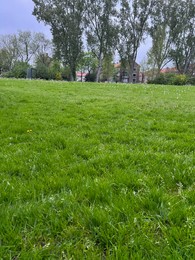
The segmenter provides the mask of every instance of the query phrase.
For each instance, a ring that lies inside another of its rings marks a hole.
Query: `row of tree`
[[[31,63],[40,56],[48,52],[51,52],[52,45],[50,40],[46,39],[45,35],[42,33],[32,33],[29,31],[20,31],[16,34],[6,35],[1,35],[0,38],[0,67],[1,71],[11,71],[16,65],[16,63],[24,64],[28,64]]]
[[[75,80],[76,72],[82,53],[83,47],[86,41],[88,50],[96,56],[98,63],[96,73],[96,81],[99,81],[104,59],[107,56],[112,55],[117,51],[119,55],[122,65],[128,68],[129,80],[131,83],[134,65],[137,57],[137,51],[141,44],[149,34],[152,39],[152,47],[149,53],[150,63],[159,73],[160,69],[172,60],[180,73],[191,73],[190,69],[195,60],[195,0],[128,0],[63,0],[33,0],[34,4],[34,9],[33,13],[39,21],[43,21],[51,27],[55,49],[55,53],[64,65],[68,65],[70,69],[71,79]]]
[[[44,33],[32,33],[29,31],[19,31],[17,34],[3,35],[0,36],[0,75],[7,77],[26,78],[28,69],[33,67],[30,77],[43,79],[66,80],[71,80],[71,75],[69,66],[64,66],[61,61],[61,59],[57,59],[56,55],[53,52],[53,43],[45,37]],[[81,52],[79,61],[77,64],[77,71],[82,75],[88,74],[86,80],[91,81],[95,81],[95,72],[98,65],[98,61],[95,55],[91,52]],[[114,67],[113,65],[112,56],[104,58],[102,74],[102,80],[106,80],[113,75],[113,71]]]
[[[123,0],[63,0],[33,0],[34,4],[33,16],[34,14],[39,21],[43,21],[50,26],[53,38],[53,42],[49,41],[42,33],[20,32],[13,35],[4,35],[0,37],[0,69],[4,71],[11,71],[15,70],[18,74],[18,68],[27,66],[33,62],[37,70],[37,73],[40,78],[55,78],[54,73],[60,73],[64,79],[76,80],[76,71],[88,71],[88,74],[94,77],[96,81],[100,81],[100,76],[106,79],[114,71],[111,65],[113,56],[118,53],[122,66],[128,70],[128,74],[129,82],[132,82],[133,71],[137,55],[138,49],[146,37],[150,36],[152,39],[152,47],[148,53],[147,66],[147,70],[153,71],[156,76],[165,65],[172,61],[181,74],[194,74],[195,54],[195,0]],[[88,53],[83,53],[85,48]]]
[[[194,74],[195,54],[195,0],[190,0],[186,1],[182,0],[174,1],[176,0],[164,0],[163,2],[159,0],[155,4],[152,11],[151,18],[151,24],[148,30],[148,32],[152,39],[152,47],[148,54],[148,62],[153,69],[156,69],[158,75],[162,68],[171,61],[172,61],[175,66],[177,70],[180,74]]]

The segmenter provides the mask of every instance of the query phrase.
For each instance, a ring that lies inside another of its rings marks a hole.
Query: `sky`
[[[44,23],[39,23],[36,19],[36,17],[32,15],[32,12],[34,7],[34,3],[30,0],[0,0],[0,34],[12,34],[17,33],[18,30],[24,31],[41,32],[45,34],[48,38],[51,38],[50,30],[49,27],[44,25]]]
[[[30,0],[0,0],[0,35],[3,34],[13,34],[19,32],[17,31],[22,31],[41,32],[45,34],[47,38],[51,39],[52,37],[51,35],[49,26],[45,26],[44,23],[40,22],[37,21],[35,16],[31,15],[34,7],[34,3]],[[138,53],[137,62],[141,64],[142,60],[146,57],[146,54],[149,49],[151,45],[151,42],[148,38],[143,45],[139,48]]]

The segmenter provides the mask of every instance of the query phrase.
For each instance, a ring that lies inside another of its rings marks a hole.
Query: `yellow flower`
[[[31,133],[33,131],[30,129],[26,131],[28,132],[26,133]]]

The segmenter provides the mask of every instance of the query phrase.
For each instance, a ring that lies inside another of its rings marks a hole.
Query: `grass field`
[[[171,259],[195,259],[195,87],[156,86],[142,85],[69,83],[38,81],[14,80],[0,79],[0,259],[10,259],[14,260],[25,259],[95,259]]]

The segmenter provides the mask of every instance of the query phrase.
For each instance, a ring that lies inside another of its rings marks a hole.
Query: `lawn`
[[[139,259],[195,259],[195,91],[195,87],[187,86],[165,86],[55,82],[0,79],[0,259],[68,259],[91,259]]]

